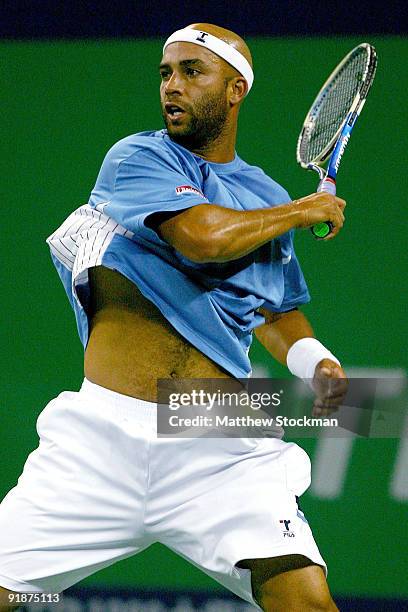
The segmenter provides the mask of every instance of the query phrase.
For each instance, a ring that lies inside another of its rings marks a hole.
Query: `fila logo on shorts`
[[[188,193],[190,193],[201,196],[207,200],[207,199],[202,192],[198,189],[190,185],[182,185],[175,188],[175,191],[178,196]]]
[[[295,534],[289,528],[289,524],[292,522],[289,520],[284,520],[286,519],[278,521],[280,522],[280,523],[285,525],[285,531],[283,531],[283,536],[286,537],[295,537]]]

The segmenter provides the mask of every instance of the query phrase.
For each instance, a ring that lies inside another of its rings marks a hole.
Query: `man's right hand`
[[[330,221],[334,226],[332,232],[323,240],[328,240],[334,238],[338,233],[342,227],[344,222],[344,209],[347,203],[342,199],[325,192],[319,192],[293,201],[293,205],[299,213],[299,221],[297,227],[303,228],[307,228],[321,222]]]
[[[334,238],[343,225],[345,201],[326,193],[321,192],[313,194],[290,203],[251,210],[237,210],[215,204],[205,203],[191,207],[167,218],[156,219],[150,227],[156,227],[160,237],[193,262],[204,263],[213,262],[221,263],[238,259],[273,239],[282,235],[294,228],[309,227],[320,222],[331,221],[335,228],[324,240]]]

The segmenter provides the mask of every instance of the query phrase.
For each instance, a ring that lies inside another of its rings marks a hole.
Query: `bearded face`
[[[226,82],[216,91],[207,91],[188,103],[182,98],[174,98],[162,103],[162,113],[165,125],[169,135],[172,140],[188,149],[204,149],[221,135],[225,127],[228,114],[228,107],[226,97]]]

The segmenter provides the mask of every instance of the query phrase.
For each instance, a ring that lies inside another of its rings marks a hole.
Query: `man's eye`
[[[161,79],[164,80],[168,78],[169,78],[170,73],[166,71],[161,71],[160,74]]]
[[[191,68],[187,68],[186,70],[186,74],[189,76],[195,76],[199,74],[200,74],[198,70]]]

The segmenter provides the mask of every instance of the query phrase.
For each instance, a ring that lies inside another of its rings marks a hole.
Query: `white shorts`
[[[306,453],[295,444],[276,439],[226,438],[156,438],[156,405],[107,390],[85,380],[80,392],[63,392],[46,406],[36,422],[40,446],[30,454],[16,486],[6,496],[0,506],[0,585],[13,591],[59,593],[93,573],[121,559],[131,556],[159,541],[192,563],[246,601],[256,605],[252,597],[250,571],[235,567],[240,560],[299,554],[326,568],[303,514],[299,509],[296,500],[310,484],[310,462]]]

